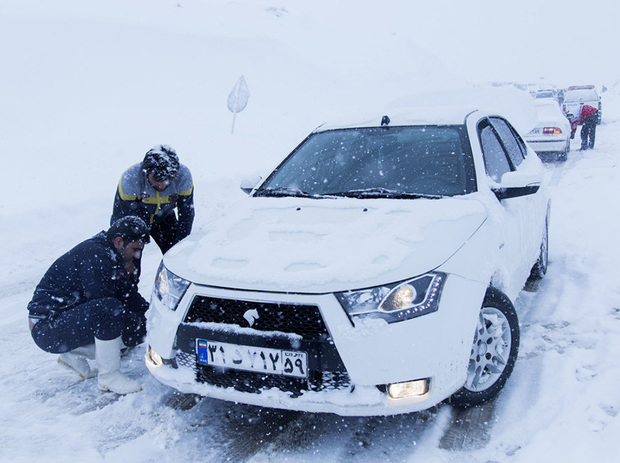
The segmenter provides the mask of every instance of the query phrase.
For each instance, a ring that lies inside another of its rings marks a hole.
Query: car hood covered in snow
[[[163,260],[170,271],[197,284],[230,288],[278,292],[323,293],[362,288],[403,280],[429,271],[441,265],[463,245],[487,218],[486,207],[471,196],[457,198],[405,200],[381,199],[347,199],[251,198],[237,203],[241,206],[202,228],[169,251]]]

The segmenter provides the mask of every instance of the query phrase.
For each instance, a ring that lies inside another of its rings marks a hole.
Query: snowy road
[[[617,208],[619,178],[620,124],[610,117],[598,130],[598,144],[594,151],[572,151],[566,164],[548,164],[552,179],[553,202],[550,235],[550,264],[548,276],[535,288],[522,292],[517,302],[522,328],[521,352],[514,373],[497,401],[482,408],[459,412],[446,405],[417,414],[375,418],[355,418],[281,411],[180,396],[151,378],[143,364],[143,349],[137,347],[123,358],[123,369],[144,383],[144,392],[123,397],[98,392],[95,381],[82,381],[56,363],[56,356],[39,351],[28,336],[25,308],[34,285],[57,254],[52,250],[65,248],[83,238],[78,231],[62,233],[62,224],[49,223],[50,243],[18,243],[8,256],[29,256],[39,251],[41,259],[29,259],[1,283],[0,294],[0,349],[2,353],[0,419],[0,459],[7,461],[207,461],[211,462],[328,461],[533,462],[548,454],[555,461],[579,461],[594,454],[602,461],[611,461],[619,428],[620,394],[616,393],[620,370],[617,360],[620,344],[620,304],[617,277],[619,223],[613,213]],[[211,213],[223,210],[237,185],[231,182],[230,191],[209,191]],[[146,249],[143,293],[147,293],[160,256]]]

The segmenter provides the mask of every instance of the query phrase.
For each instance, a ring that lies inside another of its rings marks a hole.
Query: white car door
[[[505,291],[509,297],[514,298],[522,288],[538,256],[542,235],[541,221],[544,221],[545,205],[541,194],[533,193],[542,181],[541,173],[537,168],[539,162],[526,160],[527,148],[511,126],[503,119],[496,116],[480,121],[478,128],[486,172],[495,191],[509,190],[514,193],[498,199],[492,213],[502,231],[503,239],[499,254],[499,266],[495,274],[496,284]]]

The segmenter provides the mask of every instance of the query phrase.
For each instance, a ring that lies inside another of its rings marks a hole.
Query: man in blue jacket
[[[139,383],[120,373],[120,353],[123,346],[130,347],[142,343],[146,330],[145,314],[148,304],[138,291],[134,274],[138,268],[144,243],[149,239],[148,228],[143,220],[135,216],[126,216],[114,222],[110,228],[79,244],[56,260],[47,271],[36,288],[32,299],[28,305],[31,335],[38,347],[47,352],[60,354],[59,363],[64,363],[85,378],[98,376],[98,384],[101,389],[123,394],[136,392],[142,388]],[[96,358],[98,373],[90,367],[88,360]]]
[[[166,253],[172,246],[190,234],[194,220],[193,181],[189,169],[180,162],[174,149],[167,145],[156,145],[147,152],[142,162],[134,165],[122,174],[115,196],[111,223],[126,215],[138,215],[150,226],[150,234],[161,249],[162,253]]]

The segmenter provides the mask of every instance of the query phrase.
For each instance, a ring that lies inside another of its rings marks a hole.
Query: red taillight
[[[543,134],[561,134],[562,132],[563,131],[559,128],[555,127],[544,127],[543,130]]]

